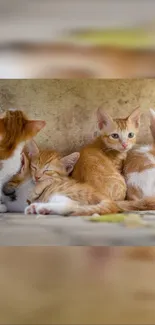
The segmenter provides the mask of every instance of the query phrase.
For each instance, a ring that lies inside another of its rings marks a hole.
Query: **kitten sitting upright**
[[[80,153],[80,157],[75,166],[72,176],[77,180],[91,185],[99,192],[103,195],[108,196],[108,198],[115,201],[124,200],[126,196],[126,186],[125,181],[122,175],[123,163],[126,157],[127,153],[133,146],[136,142],[136,137],[139,130],[140,120],[140,112],[137,107],[127,118],[114,119],[109,115],[100,109],[98,110],[97,115],[98,119],[98,123],[101,134],[93,143],[88,145],[81,149]]]
[[[2,189],[4,184],[9,181],[9,179],[19,171],[21,166],[21,153],[25,144],[25,142],[33,137],[44,127],[45,123],[44,121],[36,120],[29,120],[22,111],[11,109],[0,115],[0,213],[8,211],[2,200]]]

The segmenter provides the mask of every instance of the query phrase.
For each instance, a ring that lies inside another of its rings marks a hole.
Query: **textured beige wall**
[[[23,109],[29,116],[47,120],[47,127],[38,135],[37,139],[38,143],[47,147],[52,147],[65,153],[70,152],[78,148],[85,143],[91,140],[97,130],[95,113],[97,108],[102,105],[105,109],[114,116],[121,117],[125,116],[138,105],[140,105],[143,115],[140,135],[138,141],[145,143],[151,140],[148,124],[148,109],[151,107],[155,108],[155,80],[83,80],[77,80],[0,80],[0,107],[1,112],[10,107],[15,107]]]

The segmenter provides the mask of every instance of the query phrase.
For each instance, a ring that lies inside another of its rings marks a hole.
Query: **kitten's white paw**
[[[0,213],[4,213],[7,212],[7,208],[5,204],[1,203],[0,204]]]
[[[43,203],[38,203],[37,208],[36,206],[36,210],[37,214],[46,215],[52,214],[52,210],[48,208],[50,207],[46,206],[48,205]]]
[[[36,211],[36,207],[37,203],[33,203],[31,204],[27,207],[25,209],[25,214],[36,214],[37,212]]]
[[[51,210],[47,207],[47,204],[41,203],[32,203],[32,204],[28,206],[25,210],[25,214],[38,214],[43,215],[52,214]]]

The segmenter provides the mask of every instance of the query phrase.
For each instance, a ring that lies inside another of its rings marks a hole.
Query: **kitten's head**
[[[136,108],[127,118],[121,119],[113,119],[111,116],[99,109],[97,113],[99,129],[101,130],[101,136],[102,140],[106,146],[107,148],[115,150],[121,152],[126,152],[131,149],[136,142],[136,137],[139,129],[140,123],[140,113],[139,108]]]
[[[31,158],[31,174],[34,182],[37,182],[45,180],[53,177],[58,175],[63,176],[68,176],[72,171],[76,163],[79,158],[80,154],[79,152],[75,152],[67,156],[63,157],[61,157],[59,153],[55,151],[51,150],[39,150],[36,144],[31,142],[30,145],[29,150]]]
[[[0,115],[0,159],[7,158],[12,155],[13,152],[19,144],[23,144],[23,147],[25,142],[35,136],[45,125],[45,121],[37,120],[29,120],[23,112],[19,110],[15,110],[12,109],[8,110],[4,113]]]

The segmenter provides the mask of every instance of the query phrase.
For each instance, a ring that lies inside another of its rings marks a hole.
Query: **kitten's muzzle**
[[[128,145],[127,143],[123,142],[122,141],[122,145],[123,149],[127,149]]]
[[[7,185],[9,184],[5,184],[3,187],[3,192],[6,196],[10,196],[14,195],[16,191],[15,190],[13,187],[9,186]]]
[[[8,186],[8,184],[5,184],[3,188],[3,192],[5,196],[9,196],[9,197],[11,201],[15,201],[16,199],[16,192],[14,188]]]
[[[40,180],[41,177],[35,176],[35,180],[36,182]]]

